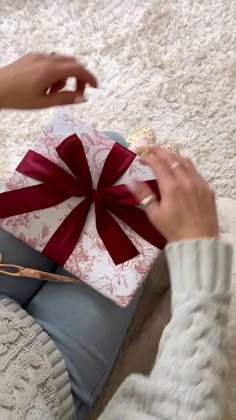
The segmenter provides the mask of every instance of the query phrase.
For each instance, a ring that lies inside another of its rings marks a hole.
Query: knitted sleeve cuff
[[[207,293],[212,292],[228,293],[230,288],[231,280],[232,260],[233,250],[231,245],[217,239],[202,238],[202,239],[187,240],[170,243],[166,248],[167,257],[170,273],[172,288],[172,294],[190,291],[203,291]]]

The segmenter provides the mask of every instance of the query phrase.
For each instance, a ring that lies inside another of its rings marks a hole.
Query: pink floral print
[[[136,291],[143,281],[160,251],[146,242],[121,221],[117,221],[140,252],[138,256],[129,261],[116,266],[111,259],[101,239],[97,233],[93,207],[91,207],[83,232],[74,250],[66,262],[64,268],[89,285],[122,307],[127,306],[132,299]],[[56,115],[52,122],[43,132],[34,145],[32,149],[41,154],[60,166],[66,171],[70,172],[66,165],[60,160],[55,150],[62,140],[73,133],[77,133],[83,144],[93,178],[94,186],[96,186],[105,160],[114,143],[101,133],[62,111]],[[48,241],[65,218],[79,202],[82,198],[72,197],[63,203],[51,208],[6,218],[0,220],[0,226],[27,244],[42,253]],[[15,172],[4,186],[1,191],[8,191],[22,188],[37,184],[38,182],[30,178]],[[145,167],[141,165],[139,161],[135,160],[126,173],[121,178],[118,183],[126,183],[133,176],[143,179],[150,179],[150,175]]]

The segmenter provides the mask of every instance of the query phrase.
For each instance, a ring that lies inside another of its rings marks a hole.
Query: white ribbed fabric
[[[226,328],[230,298],[229,294],[232,260],[232,247],[216,239],[202,239],[200,240],[184,241],[168,245],[166,251],[171,275],[172,293],[172,318],[162,337],[156,362],[150,376],[132,375],[123,383],[100,418],[100,420],[149,420],[153,419],[164,420],[222,420],[225,399],[224,390],[225,378],[227,371],[227,362],[225,345],[226,339]]]
[[[63,420],[71,420],[73,415],[73,404],[68,375],[61,355],[45,332],[43,332],[40,326],[34,322],[33,318],[26,313],[19,305],[9,299],[3,298],[0,301],[0,419],[3,420]]]

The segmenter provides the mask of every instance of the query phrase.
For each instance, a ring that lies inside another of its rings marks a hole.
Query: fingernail
[[[146,165],[146,158],[151,154],[148,153],[146,154],[144,154],[146,155],[139,158],[139,162],[143,165]]]
[[[84,97],[78,96],[76,98],[75,96],[74,102],[75,104],[84,103],[87,101]]]

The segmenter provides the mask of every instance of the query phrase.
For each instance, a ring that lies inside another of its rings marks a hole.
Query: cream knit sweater
[[[169,244],[166,249],[172,284],[172,318],[163,335],[155,365],[150,376],[132,375],[124,381],[100,418],[100,420],[218,420],[222,418],[224,407],[224,387],[227,364],[225,345],[227,317],[230,298],[229,293],[231,273],[232,253],[231,247],[218,240],[203,239]],[[73,407],[68,376],[62,357],[49,338],[25,311],[16,304],[7,299],[1,299],[0,304],[0,420],[49,420],[58,419],[68,420],[73,418]]]
[[[58,419],[68,420],[72,419],[73,413],[73,404],[68,374],[65,368],[65,365],[61,355],[47,335],[35,321],[17,304],[9,299],[0,299],[0,420],[47,420]]]
[[[163,333],[155,365],[149,377],[135,374],[126,379],[108,405],[100,420],[219,420],[223,418],[225,396],[224,391],[225,378],[227,371],[227,361],[225,349],[227,320],[230,298],[229,294],[231,277],[232,255],[232,250],[230,246],[220,241],[204,239],[203,240],[185,241],[168,245],[166,249],[171,278],[172,292],[172,320]]]

